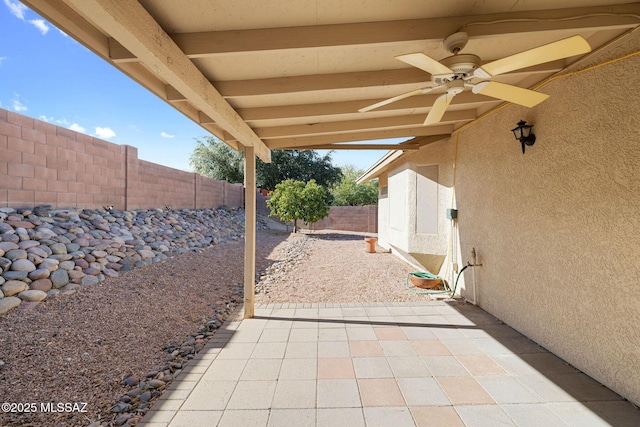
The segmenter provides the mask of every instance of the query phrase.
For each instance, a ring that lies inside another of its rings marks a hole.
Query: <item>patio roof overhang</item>
[[[244,149],[251,162],[255,155],[268,162],[271,149],[385,149],[416,150],[426,141],[442,140],[465,124],[501,104],[501,100],[465,91],[456,96],[438,125],[422,125],[438,94],[416,95],[362,114],[358,110],[373,103],[430,85],[430,74],[395,59],[397,55],[420,51],[438,60],[450,56],[441,41],[450,34],[464,29],[470,36],[464,51],[478,55],[484,63],[574,35],[582,35],[594,50],[608,50],[610,42],[639,25],[639,2],[619,0],[558,0],[554,2],[505,2],[501,0],[445,2],[434,0],[372,0],[365,2],[302,0],[296,2],[245,0],[233,1],[192,0],[187,3],[168,0],[22,0],[26,5],[205,129],[235,149]],[[527,89],[572,65],[579,55],[503,74],[493,80]],[[380,146],[360,141],[422,137],[396,145]],[[247,235],[255,233],[255,222],[247,215]],[[245,272],[245,286],[255,279],[250,269]],[[256,193],[247,184],[247,199]],[[256,243],[247,245],[247,251],[253,251]],[[247,176],[247,183],[255,182],[255,177]]]

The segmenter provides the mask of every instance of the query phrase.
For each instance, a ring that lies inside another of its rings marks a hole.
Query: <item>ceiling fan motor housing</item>
[[[453,71],[454,73],[434,75],[432,77],[432,81],[438,85],[442,85],[457,79],[466,80],[474,77],[473,73],[480,65],[480,59],[478,56],[471,54],[461,54],[448,57],[440,61],[444,65]]]

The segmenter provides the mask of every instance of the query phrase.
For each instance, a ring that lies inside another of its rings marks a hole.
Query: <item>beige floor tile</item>
[[[329,341],[325,342],[318,342],[318,358],[349,358],[350,354],[349,345],[347,341]]]
[[[276,380],[278,379],[282,362],[282,359],[250,359],[247,363],[239,380],[247,381],[248,380]]]
[[[298,427],[316,427],[316,408],[312,409],[272,409],[269,418],[268,427],[289,427],[293,426]]]
[[[256,346],[255,342],[239,342],[235,343],[230,343],[225,346],[220,352],[216,360],[221,359],[247,359],[250,357]]]
[[[317,384],[315,380],[280,380],[277,385],[272,405],[273,408],[316,408],[316,400]]]
[[[418,407],[411,407],[410,409],[417,427],[464,427],[464,424],[455,410],[452,406],[422,406]]]
[[[358,379],[358,384],[362,401],[363,407],[376,406],[402,406],[406,403],[394,378],[383,378],[381,379]]]
[[[401,326],[401,328],[407,337],[407,338],[412,340],[415,339],[421,340],[426,339],[424,340],[431,339],[436,339],[435,335],[429,328],[420,326]]]
[[[515,378],[506,376],[483,376],[475,378],[489,395],[499,404],[538,403],[541,399],[528,389],[519,383]]]
[[[268,359],[283,358],[287,346],[287,342],[258,342],[251,356],[252,359]]]
[[[318,334],[318,341],[347,341],[347,334],[345,328],[328,328],[324,329],[319,329]]]
[[[506,405],[501,405],[501,407],[514,422],[520,427],[558,426],[566,425],[546,404],[508,404]],[[620,424],[611,424],[614,425],[622,425]]]
[[[399,387],[408,406],[445,406],[451,404],[443,390],[434,378],[398,378],[397,381]]]
[[[365,427],[364,414],[362,408],[319,408],[317,411],[317,427]]]
[[[283,359],[279,379],[282,380],[298,380],[311,379],[315,380],[317,377],[317,372],[318,360],[314,358],[312,359]]]
[[[296,342],[318,342],[318,329],[310,328],[302,328],[300,329],[291,329],[289,337],[289,343]]]
[[[180,410],[204,411],[211,410],[224,410],[236,386],[237,382],[233,381],[209,381],[201,380],[186,400]]]
[[[385,355],[378,341],[372,341],[349,341],[350,353],[351,357],[381,357]]]
[[[365,340],[370,341],[375,340],[377,343],[377,337],[374,331],[373,327],[367,326],[366,327],[362,326],[354,326],[356,325],[346,328],[348,339],[353,341],[356,340]]]
[[[356,378],[393,378],[393,373],[385,357],[360,357],[352,359],[355,372]]]
[[[317,342],[288,342],[284,357],[287,359],[296,358],[317,358],[318,350],[318,346]]]
[[[476,380],[472,377],[440,377],[435,378],[453,405],[470,405],[493,404],[496,402],[484,390]]]
[[[467,427],[500,427],[517,426],[510,417],[504,412],[500,406],[494,405],[472,405],[468,406],[456,406],[455,408],[461,418]],[[582,426],[586,426],[589,424],[579,424]]]
[[[205,380],[232,381],[237,381],[240,377],[247,363],[248,359],[215,359],[207,371],[203,374],[202,379]]]
[[[271,406],[277,382],[278,381],[239,381],[227,405],[227,409],[269,409]]]
[[[182,427],[205,426],[216,426],[222,416],[223,411],[179,411],[168,426],[171,427]]]
[[[440,340],[435,339],[431,340],[410,340],[411,344],[420,356],[447,356],[452,354],[447,347],[440,342]]]
[[[328,379],[351,378],[355,378],[354,369],[352,359],[348,358],[318,358],[318,379]]]
[[[467,338],[461,339],[445,339],[440,341],[452,354],[457,355],[476,355],[484,353]]]
[[[317,408],[328,408],[361,407],[360,395],[357,382],[353,379],[328,379],[317,381]]]
[[[404,333],[400,327],[374,327],[374,331],[379,341],[380,340],[406,340],[407,336]]]
[[[266,342],[287,342],[289,336],[290,330],[288,329],[267,329],[262,332],[258,341],[259,343]]]
[[[226,410],[220,420],[218,427],[239,427],[243,426],[259,427],[263,427],[267,426],[269,415],[269,410]]]
[[[395,377],[397,378],[418,377],[416,378],[425,377],[433,377],[430,371],[424,363],[421,357],[417,356],[413,357],[387,357],[387,361],[389,364]]]
[[[456,357],[460,363],[474,376],[501,375],[507,375],[507,372],[488,356],[484,355],[460,355]]]
[[[388,357],[405,357],[418,356],[418,354],[408,340],[390,340],[386,341],[379,341],[384,353]]]
[[[422,359],[434,377],[455,376],[465,376],[470,374],[464,366],[453,356],[423,356]]]
[[[367,427],[387,427],[391,426],[396,427],[415,427],[411,413],[407,407],[365,407],[364,410]]]

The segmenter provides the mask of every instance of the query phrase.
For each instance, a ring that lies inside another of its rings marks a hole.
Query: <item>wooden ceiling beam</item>
[[[218,54],[289,49],[298,49],[413,41],[417,40],[440,41],[454,32],[464,29],[472,37],[476,37],[546,31],[563,30],[588,30],[598,28],[630,28],[637,25],[637,19],[628,15],[638,13],[637,4],[623,4],[619,5],[583,7],[450,17],[361,23],[354,23],[295,27],[185,33],[177,33],[170,36],[189,58],[198,58]],[[490,22],[490,25],[473,25]],[[125,57],[127,53],[121,52]]]
[[[254,146],[257,155],[266,162],[270,162],[270,151],[266,146],[191,61],[184,54],[148,12],[137,2],[123,2],[115,0],[64,0],[67,5],[88,22],[99,22],[103,31],[136,56],[147,68],[186,97],[192,105],[214,120],[218,126],[226,130],[244,146]],[[107,47],[109,42],[105,40]]]
[[[358,132],[398,128],[406,127],[411,128],[422,125],[426,117],[426,114],[416,114],[412,115],[407,115],[379,118],[371,118],[359,120],[343,121],[299,125],[259,128],[254,131],[267,143],[271,140],[279,138],[283,138],[347,133],[356,131]],[[475,110],[462,110],[460,111],[450,111],[445,114],[439,123],[444,124],[459,122],[467,122],[473,120],[477,117]]]
[[[359,109],[383,100],[376,98],[366,100],[313,104],[305,104],[250,108],[237,108],[238,113],[247,121],[258,127],[261,120],[273,120],[291,118],[302,118],[306,117],[313,118],[324,116],[328,118],[345,114],[356,114],[364,116],[372,113],[358,113]],[[435,101],[439,94],[428,94],[411,97],[379,108],[375,112],[399,110],[407,110],[430,107]],[[465,91],[454,97],[451,105],[460,105],[471,106],[489,102],[502,102],[493,98]]]
[[[322,144],[304,147],[304,149],[323,150],[392,150],[415,151],[420,149],[421,145],[415,144],[408,144],[404,145],[396,144],[352,144],[337,143],[335,144]]]
[[[270,149],[283,149],[287,148],[298,149],[304,149],[309,146],[347,142],[369,141],[393,138],[440,135],[442,138],[449,137],[454,129],[452,125],[440,125],[436,126],[419,126],[410,128],[387,129],[359,132],[314,136],[283,138],[264,141]]]
[[[225,98],[236,98],[248,96],[252,96],[332,90],[360,88],[385,87],[396,85],[403,85],[415,83],[424,83],[424,86],[431,86],[430,74],[414,67],[400,69],[362,72],[358,72],[327,74],[246,80],[223,81],[212,82]],[[528,74],[548,74],[558,72],[566,66],[566,60],[562,59],[503,74],[509,76]]]

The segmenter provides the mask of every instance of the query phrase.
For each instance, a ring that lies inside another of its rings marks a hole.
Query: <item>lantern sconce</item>
[[[534,125],[526,125],[526,121],[522,120],[517,123],[518,125],[517,127],[511,130],[514,134],[515,138],[520,142],[522,146],[522,151],[524,155],[525,152],[525,145],[530,146],[534,145],[536,139],[535,135],[531,131]]]

